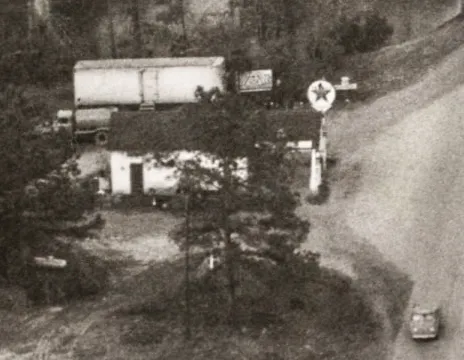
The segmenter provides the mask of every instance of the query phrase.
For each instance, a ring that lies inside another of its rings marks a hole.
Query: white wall
[[[123,152],[111,152],[111,174],[112,194],[123,194],[127,195],[131,193],[131,182],[130,165],[143,163],[143,187],[144,193],[148,193],[151,189],[155,189],[157,193],[168,195],[172,195],[176,192],[178,180],[175,175],[175,168],[159,167],[154,167],[153,161],[141,156],[129,156]]]
[[[110,156],[111,181],[112,193],[115,194],[130,194],[130,163],[141,163],[143,159],[139,158],[133,158],[131,159],[126,156],[125,153],[117,152],[112,152]]]
[[[144,191],[147,194],[152,188],[157,194],[166,195],[174,195],[177,189],[179,178],[175,167],[156,166],[150,155],[144,156],[129,156],[124,152],[111,152],[110,158],[112,194],[122,194],[127,195],[131,193],[131,185],[130,164],[143,163]],[[246,179],[248,174],[247,169],[247,163],[245,159],[240,162],[240,168],[237,173],[242,179]],[[189,152],[179,152],[178,162],[186,161],[195,157],[195,153]],[[218,166],[206,158],[206,157],[202,157],[202,166],[208,168],[212,168]]]

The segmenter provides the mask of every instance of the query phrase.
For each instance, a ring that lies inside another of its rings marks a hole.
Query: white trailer
[[[113,106],[121,107],[126,106],[142,106],[146,104],[179,104],[197,102],[195,91],[199,85],[206,91],[217,88],[221,91],[225,91],[225,59],[221,57],[189,57],[183,58],[124,59],[96,60],[79,61],[74,68],[74,99],[76,108],[89,108]]]
[[[221,57],[186,57],[180,58],[123,59],[86,60],[77,62],[74,68],[74,110],[60,110],[57,114],[56,122],[59,126],[71,128],[77,137],[89,135],[94,136],[95,142],[100,145],[105,145],[107,141],[107,133],[112,112],[122,109],[129,108],[136,110],[154,110],[157,105],[173,105],[197,102],[196,91],[199,86],[208,91],[217,88],[220,92],[225,92],[225,59]]]

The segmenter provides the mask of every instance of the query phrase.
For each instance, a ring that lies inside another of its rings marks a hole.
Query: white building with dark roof
[[[194,158],[199,159],[203,167],[212,169],[219,167],[213,158],[196,150],[194,144],[190,143],[188,129],[184,128],[182,118],[184,114],[182,108],[176,111],[152,112],[117,112],[112,115],[110,126],[108,149],[110,153],[111,185],[113,195],[156,195],[163,197],[175,195],[180,189],[180,175],[176,170],[178,165]],[[308,110],[302,111],[268,111],[269,126],[277,130],[283,128],[288,136],[296,142],[301,141],[313,148],[317,148],[319,142],[320,126],[320,116]],[[247,180],[249,163],[247,159],[240,159],[236,175],[243,180]],[[217,185],[209,179],[204,179],[204,190],[210,191],[216,189]],[[154,157],[154,152],[166,154],[161,160]]]

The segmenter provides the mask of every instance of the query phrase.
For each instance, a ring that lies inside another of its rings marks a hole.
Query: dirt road
[[[395,346],[394,359],[462,359],[464,355],[463,317],[464,275],[460,268],[464,258],[464,245],[459,231],[464,227],[464,112],[462,105],[464,98],[464,86],[459,89],[447,94],[422,110],[413,113],[377,140],[375,144],[365,149],[363,159],[364,176],[362,189],[347,212],[350,226],[362,237],[368,239],[386,256],[411,276],[415,283],[411,301],[418,302],[425,300],[439,303],[444,307],[445,327],[442,339],[438,343],[416,344],[412,342],[405,327],[400,333]]]
[[[435,359],[451,360],[464,358],[464,309],[462,302],[464,295],[464,273],[459,269],[464,259],[464,244],[461,240],[460,230],[464,227],[464,92],[464,48],[461,47],[428,72],[422,80],[414,85],[352,110],[330,114],[329,125],[329,150],[338,160],[332,197],[328,204],[307,211],[313,226],[306,245],[309,249],[320,251],[326,264],[357,276],[360,266],[370,261],[380,265],[376,269],[389,278],[389,267],[380,263],[389,260],[414,281],[411,302],[423,299],[439,302],[444,308],[445,325],[442,337],[438,342],[419,344],[413,342],[403,325],[387,358],[396,360]],[[381,301],[388,295],[383,288],[372,292],[381,313],[391,319],[394,313],[403,316],[398,308],[387,314],[389,304]],[[371,279],[366,279],[366,287],[375,287],[376,279],[371,275]],[[390,326],[390,335],[395,335],[396,326]],[[373,273],[370,267],[365,267],[366,273]],[[408,318],[405,312],[403,322]]]
[[[360,130],[359,123],[352,126],[361,132],[357,142],[364,141],[367,145],[361,151],[353,145],[354,154],[351,161],[358,164],[361,173],[362,185],[354,199],[344,204],[346,223],[356,234],[359,239],[366,239],[384,255],[412,277],[415,283],[411,301],[429,300],[438,302],[444,307],[445,325],[442,339],[437,343],[415,344],[410,340],[408,332],[404,329],[399,334],[393,354],[393,359],[464,359],[464,333],[463,323],[464,273],[459,269],[464,259],[464,245],[459,231],[464,227],[464,106],[464,86],[458,87],[451,91],[453,81],[461,82],[463,49],[450,57],[437,71],[447,76],[432,79],[432,74],[420,84],[401,92],[402,97],[393,95],[380,100],[369,109],[360,110],[353,119],[363,121],[369,118],[369,111],[387,126],[396,121],[394,114],[403,119],[383,133],[366,124],[366,130]],[[380,105],[384,112],[374,112]],[[340,152],[340,143],[336,143]]]

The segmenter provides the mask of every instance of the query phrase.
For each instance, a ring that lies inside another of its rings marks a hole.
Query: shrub
[[[333,31],[332,36],[337,39],[337,43],[344,48],[345,54],[352,54],[356,52],[367,52],[377,50],[386,44],[393,34],[393,27],[388,23],[386,18],[379,15],[379,14],[375,12],[363,15],[359,15],[352,19],[341,19],[340,23]]]
[[[29,300],[35,305],[60,303],[68,301],[80,299],[86,296],[95,295],[103,291],[107,288],[109,279],[109,270],[104,262],[76,245],[62,243],[58,246],[54,246],[49,253],[44,252],[44,254],[53,253],[55,257],[66,259],[68,263],[67,267],[63,269],[51,270],[40,270],[30,265],[28,269],[28,278],[23,285],[26,289]],[[47,281],[50,285],[47,295]]]

